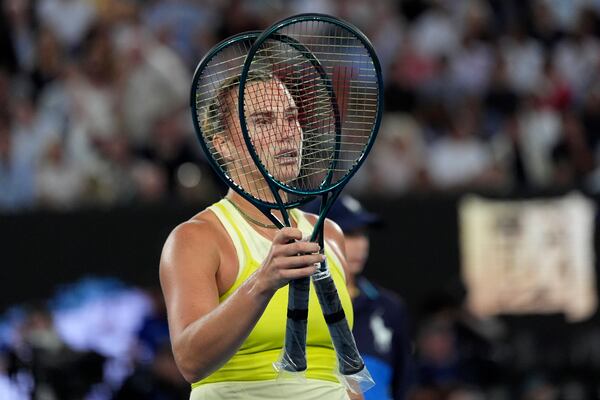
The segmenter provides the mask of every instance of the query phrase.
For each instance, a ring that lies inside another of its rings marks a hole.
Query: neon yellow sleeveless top
[[[211,383],[238,381],[263,381],[277,378],[277,373],[272,365],[280,359],[284,342],[288,296],[288,284],[275,293],[256,325],[235,355],[218,370],[204,379],[192,384],[192,388]],[[238,276],[230,289],[220,297],[220,303],[226,299],[255,271],[259,268],[270,248],[271,242],[256,232],[232,205],[226,200],[222,200],[209,207],[225,228],[232,240],[237,252],[239,264]],[[309,303],[307,342],[307,378],[338,382],[336,375],[337,361],[332,342],[312,282]],[[326,243],[325,252],[329,269],[338,291],[342,305],[351,328],[353,323],[353,316],[351,300],[346,288],[344,272],[338,259]],[[312,234],[312,226],[300,210],[290,210],[290,215],[296,222],[299,229],[305,234]]]

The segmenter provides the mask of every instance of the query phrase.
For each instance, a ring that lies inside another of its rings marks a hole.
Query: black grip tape
[[[329,325],[336,323],[344,319],[345,318],[345,314],[343,309],[340,310],[340,311],[330,314],[324,316],[325,318],[326,323]]]
[[[306,321],[308,317],[308,309],[288,309],[287,312],[287,317],[295,321]]]

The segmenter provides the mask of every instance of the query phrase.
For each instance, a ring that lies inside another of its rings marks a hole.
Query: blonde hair
[[[211,143],[215,135],[226,130],[226,119],[232,112],[229,101],[227,97],[233,89],[239,86],[241,75],[235,75],[223,81],[213,97],[210,101],[203,116],[202,123],[202,130],[207,143]],[[252,71],[248,74],[246,82],[262,82],[276,79],[273,75],[262,71]]]

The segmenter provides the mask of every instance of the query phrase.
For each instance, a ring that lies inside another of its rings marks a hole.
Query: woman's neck
[[[247,221],[256,228],[271,229],[277,229],[272,220],[270,219],[251,203],[238,193],[230,189],[226,195],[225,198],[231,202],[234,206]],[[283,224],[284,222],[284,218],[279,210],[272,210],[272,214]]]

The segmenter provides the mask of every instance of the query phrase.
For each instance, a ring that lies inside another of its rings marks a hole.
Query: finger
[[[294,256],[300,254],[306,254],[317,253],[320,251],[320,247],[318,243],[310,242],[305,242],[295,241],[297,242],[288,243],[284,245],[280,245],[278,249],[280,255],[287,256]]]
[[[302,233],[299,229],[290,227],[285,227],[278,231],[273,240],[273,244],[283,244],[292,241],[302,240]]]
[[[279,268],[286,269],[303,268],[307,266],[314,266],[315,264],[319,264],[326,258],[320,254],[310,254],[308,255],[300,255],[289,257],[282,258],[278,260]]]
[[[301,268],[287,269],[281,271],[281,275],[284,279],[288,280],[292,280],[301,278],[308,277],[314,274],[318,269],[315,265],[312,265]]]

